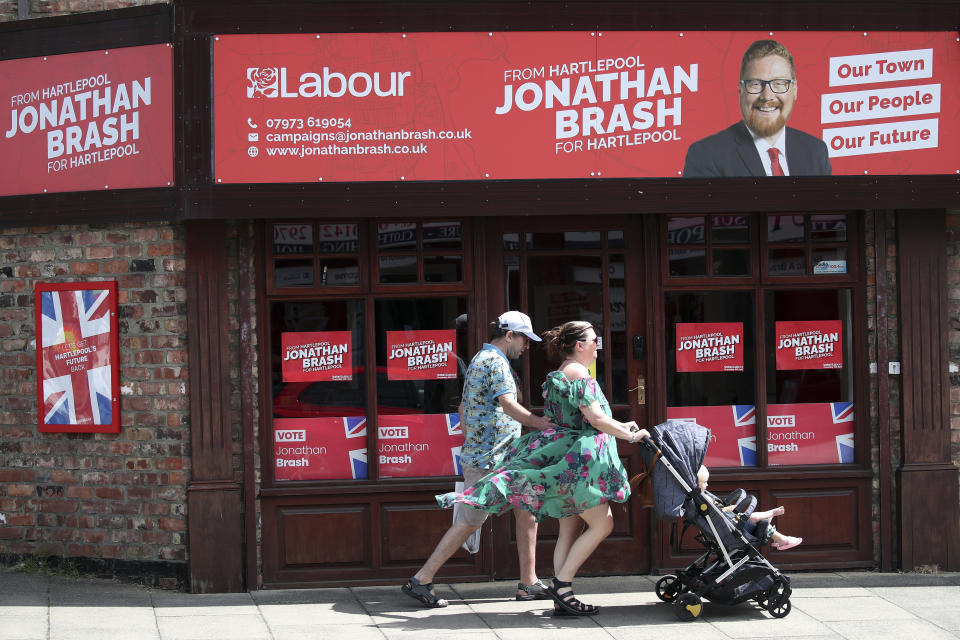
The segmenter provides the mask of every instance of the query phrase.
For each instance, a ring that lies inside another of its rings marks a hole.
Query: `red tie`
[[[772,147],[767,150],[771,160],[772,176],[783,176],[785,175],[781,166],[778,158],[779,154],[779,149]]]

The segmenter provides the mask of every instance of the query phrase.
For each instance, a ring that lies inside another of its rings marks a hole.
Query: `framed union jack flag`
[[[41,284],[35,285],[37,351],[37,383],[39,432],[120,433],[119,386],[119,354],[117,304],[117,281],[104,282]]]

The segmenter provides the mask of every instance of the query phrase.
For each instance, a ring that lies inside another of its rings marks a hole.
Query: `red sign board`
[[[39,284],[35,285],[37,353],[37,383],[39,432],[91,433],[95,432],[120,433],[118,318],[117,314],[117,282]]]
[[[953,174],[960,168],[959,101],[953,80],[960,72],[956,32],[749,32],[555,31],[513,32],[218,35],[214,43],[214,127],[215,177],[219,183],[276,182],[526,179],[766,175],[758,154],[751,166],[719,168],[736,155],[725,137],[700,146],[688,157],[692,145],[743,121],[737,90],[743,53],[753,41],[775,37],[793,56],[799,90],[786,124],[810,137],[787,138],[785,162],[788,175]],[[803,145],[816,152],[795,154]]]
[[[743,324],[739,322],[731,323],[676,323],[676,355],[678,372],[731,371],[743,371]]]
[[[460,454],[464,439],[458,414],[411,414],[407,415],[378,415],[378,435],[379,477],[408,477],[458,475],[462,473],[460,464]]]
[[[10,109],[10,117],[4,120],[0,142],[0,195],[170,186],[173,182],[173,98],[172,47],[168,44],[153,45],[3,61],[0,65],[0,101]]]
[[[851,402],[767,405],[767,439],[768,461],[770,465],[854,463],[854,408]]]
[[[318,381],[348,381],[352,379],[352,333],[348,331],[336,331],[334,332],[285,332],[281,334],[282,356],[282,381],[287,382]]]
[[[827,321],[790,321],[776,322],[776,369],[781,370],[812,369],[841,369],[843,365],[842,336],[842,323],[839,319]]]
[[[457,378],[456,343],[456,330],[419,330],[417,331],[388,331],[386,336],[387,342],[387,374],[389,380],[422,380],[453,379]]]
[[[726,406],[696,406],[668,407],[667,414],[668,420],[692,421],[711,430],[711,436],[704,464],[708,467],[733,467],[744,466],[751,467],[757,465],[756,424],[756,413],[754,405],[728,405]]]
[[[367,479],[367,442],[366,421],[365,417],[323,417],[319,418],[274,418],[274,476],[276,480]]]

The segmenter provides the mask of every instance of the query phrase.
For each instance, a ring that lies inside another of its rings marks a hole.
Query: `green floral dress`
[[[608,501],[625,502],[630,494],[627,474],[619,459],[615,438],[592,427],[579,409],[597,400],[605,414],[611,415],[609,404],[594,379],[587,378],[570,381],[558,370],[549,374],[543,385],[544,414],[560,427],[530,433],[518,439],[504,454],[492,471],[462,493],[451,493],[435,496],[441,507],[450,508],[456,502],[497,514],[513,508],[522,508],[533,514],[538,522],[547,517],[560,518],[571,516]]]

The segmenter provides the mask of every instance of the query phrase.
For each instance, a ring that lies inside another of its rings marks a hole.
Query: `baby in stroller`
[[[773,548],[783,551],[801,545],[803,538],[785,535],[779,532],[771,522],[772,518],[785,512],[784,507],[780,506],[766,511],[754,511],[750,513],[744,530],[757,539],[760,544],[770,543]],[[739,504],[730,504],[726,505],[707,490],[709,475],[709,471],[705,466],[701,465],[697,473],[698,484],[700,489],[714,500],[723,512],[730,513],[736,509]]]
[[[773,537],[766,534],[770,517],[777,515],[778,510],[759,514],[757,522],[749,522],[758,500],[739,488],[722,501],[703,489],[706,482],[698,488],[698,472],[702,467],[710,440],[710,430],[692,421],[672,420],[652,427],[650,438],[644,438],[641,450],[653,487],[653,507],[658,518],[684,525],[677,539],[682,540],[687,527],[692,525],[698,532],[694,539],[704,547],[704,552],[686,568],[660,578],[654,587],[659,600],[672,604],[674,612],[681,621],[692,621],[701,615],[704,600],[723,605],[733,605],[753,601],[778,619],[790,613],[790,579],[769,562],[756,547]],[[795,541],[784,536],[773,540],[782,545]],[[734,508],[724,510],[730,504]]]

